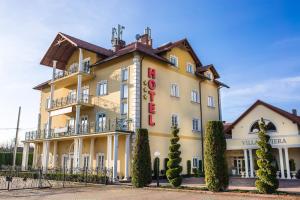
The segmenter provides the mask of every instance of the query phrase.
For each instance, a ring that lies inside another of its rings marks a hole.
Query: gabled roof
[[[200,60],[194,51],[192,47],[186,38],[179,40],[175,42],[170,42],[157,48],[156,49],[156,53],[159,54],[170,50],[175,47],[182,46],[182,44],[186,48],[193,58],[195,60],[197,67],[202,66],[202,64]]]
[[[259,105],[262,105],[266,107],[284,117],[299,125],[300,125],[300,116],[297,116],[293,114],[279,108],[267,103],[260,100],[258,100],[250,107],[237,119],[229,126],[223,131],[227,132],[230,130],[240,121],[249,113],[256,107]]]
[[[79,39],[60,32],[59,32],[50,46],[40,63],[41,65],[45,65],[51,67],[52,67],[53,63],[52,64],[53,60],[57,60],[57,68],[62,70],[64,69],[67,62],[70,57],[77,48],[81,48],[98,54],[103,56],[106,57],[110,56],[113,52],[112,51],[93,44],[84,41]]]
[[[205,72],[209,70],[211,70],[213,74],[216,79],[220,78],[220,76],[217,71],[213,65],[214,64],[209,64],[211,65],[207,65],[202,67],[198,67],[197,70],[197,71],[201,73]]]

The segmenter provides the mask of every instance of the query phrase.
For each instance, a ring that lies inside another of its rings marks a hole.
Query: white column
[[[284,148],[285,156],[286,165],[287,175],[287,179],[291,179],[290,170],[289,159],[288,148],[286,147]]]
[[[108,135],[107,138],[107,168],[109,169],[111,168],[111,164],[112,150],[112,135]]]
[[[79,60],[78,64],[79,62],[78,71],[81,72],[83,71],[83,53],[81,48],[79,48]]]
[[[76,105],[76,109],[75,122],[75,134],[80,134],[80,105]]]
[[[130,157],[130,135],[126,135],[125,151],[125,175],[124,179],[127,180],[128,180],[129,176]]]
[[[22,158],[22,164],[21,169],[23,170],[27,170],[28,166],[28,162],[29,148],[29,144],[31,143],[26,143],[28,142],[24,143]]]
[[[33,156],[32,168],[34,168],[35,170],[36,166],[37,152],[37,146],[39,146],[35,143],[34,142],[33,147],[34,147]]]
[[[49,104],[50,108],[52,107],[54,96],[54,92],[55,88],[53,83],[55,79],[56,68],[57,62],[56,60],[53,60],[53,66],[52,77],[52,81],[50,85],[50,95],[49,102],[50,100]],[[49,110],[48,114],[47,127],[46,138],[50,137],[51,132],[52,118],[50,114],[52,113]]]
[[[282,152],[282,148],[278,148],[279,154],[280,164],[281,178],[281,179],[285,179],[284,169],[283,156]]]
[[[253,160],[252,149],[248,149],[249,153],[250,161],[250,177],[253,178],[254,178],[254,169]]]
[[[43,155],[42,162],[43,172],[46,173],[47,173],[48,166],[49,156],[49,143],[51,142],[47,141],[43,141]]]
[[[80,168],[80,170],[83,166],[82,163],[83,165],[82,158],[82,153],[83,139],[82,138],[78,138],[78,152],[77,159],[78,157],[78,161],[77,165],[78,163],[78,168]]]
[[[77,105],[80,103],[81,99],[81,89],[82,79],[82,75],[79,73],[77,79],[77,88],[76,101],[77,103],[76,108],[75,125],[75,134],[79,134],[80,132],[80,105]],[[79,62],[78,71],[79,72],[81,72],[82,70],[83,55],[82,50],[83,49],[79,48],[79,59],[78,64]]]
[[[133,131],[136,131],[137,128],[140,128],[140,107],[141,101],[140,96],[141,78],[140,80],[141,66],[141,60],[140,55],[136,53],[134,56],[133,61],[133,78],[132,80],[134,89],[132,95],[132,112],[131,117],[133,121]]]
[[[78,153],[78,138],[74,138],[74,143],[73,147],[74,145],[73,154],[73,168],[75,168],[75,172],[77,167],[78,163],[77,165],[78,158],[77,160],[78,155],[77,157]]]
[[[90,145],[90,152],[89,167],[91,169],[93,169],[94,153],[94,148],[95,138],[91,138]]]
[[[118,174],[117,175],[118,170],[117,172],[118,164],[118,133],[115,133],[114,136],[114,151],[113,166],[113,181],[117,181],[117,176]]]
[[[244,153],[245,167],[245,178],[249,178],[249,172],[248,165],[249,165],[247,153],[247,149],[244,149]]]
[[[57,144],[58,142],[57,141],[53,141],[53,168],[56,168],[57,166]]]

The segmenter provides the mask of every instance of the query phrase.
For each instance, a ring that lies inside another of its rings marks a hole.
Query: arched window
[[[266,125],[266,129],[267,133],[274,132],[278,131],[277,130],[275,125],[269,120],[264,120]],[[252,125],[250,129],[250,133],[258,133],[259,131],[259,121],[257,121],[259,120],[255,121]]]

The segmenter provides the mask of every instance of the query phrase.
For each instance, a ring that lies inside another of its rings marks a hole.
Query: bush
[[[191,160],[187,160],[187,175],[190,176],[191,174]]]
[[[132,167],[132,182],[133,186],[138,187],[143,187],[151,183],[153,181],[152,180],[151,159],[149,141],[148,136],[148,130],[146,129],[137,129],[136,134],[136,141],[134,151]]]
[[[205,149],[204,147],[205,153],[204,167],[205,169],[205,180],[207,187],[210,191],[216,191],[214,192],[222,191],[226,190],[228,186],[229,181],[226,158],[225,159],[226,144],[225,137],[223,131],[223,125],[221,121],[209,121],[206,126],[205,137]]]
[[[296,171],[296,168],[294,159],[290,159],[289,162],[290,167],[290,171]]]
[[[255,151],[258,158],[258,159],[257,163],[259,168],[257,172],[258,179],[256,180],[255,184],[257,188],[260,193],[266,193],[268,194],[276,192],[277,189],[279,184],[277,179],[276,178],[276,170],[272,163],[274,159],[272,154],[271,153],[272,148],[270,144],[269,145],[270,136],[266,134],[266,127],[265,123],[263,119],[261,119],[259,125],[259,129],[260,129],[258,134],[259,140],[257,143],[259,147],[259,149]]]
[[[181,152],[179,151],[180,147],[180,144],[178,144],[179,138],[178,136],[179,130],[176,126],[174,127],[172,127],[172,134],[173,136],[170,140],[169,153],[168,155],[169,159],[167,163],[167,167],[168,167],[166,174],[167,178],[169,182],[173,187],[177,187],[181,185],[182,181],[181,172],[182,172],[182,168],[180,165],[181,160],[182,160],[180,156]]]

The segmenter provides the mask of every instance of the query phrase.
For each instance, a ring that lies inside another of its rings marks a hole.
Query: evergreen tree
[[[148,130],[146,129],[137,129],[136,137],[136,141],[134,151],[132,167],[132,184],[136,187],[143,187],[151,183],[152,181],[151,160],[150,149],[148,135]]]
[[[207,187],[210,191],[216,191],[214,192],[222,191],[226,190],[228,186],[229,181],[226,158],[225,156],[226,146],[226,142],[225,137],[223,131],[223,123],[220,121],[209,121],[206,126],[205,137],[205,155],[204,159],[205,159],[204,163],[205,173],[205,180]]]
[[[257,172],[258,180],[256,180],[255,184],[259,192],[264,193],[269,193],[267,194],[274,193],[277,189],[279,184],[277,179],[276,178],[276,170],[274,166],[273,167],[272,162],[274,159],[272,154],[271,153],[272,146],[269,144],[270,136],[266,134],[266,125],[263,119],[261,119],[259,125],[259,129],[260,129],[258,134],[259,140],[257,143],[259,147],[259,148],[256,152],[257,158],[258,156],[257,164],[259,168]]]
[[[168,167],[166,174],[167,178],[169,182],[173,187],[177,187],[181,185],[182,181],[181,172],[182,172],[182,168],[180,165],[181,160],[182,160],[180,156],[181,152],[180,150],[179,152],[180,146],[179,142],[178,144],[179,138],[178,136],[179,130],[176,125],[175,127],[172,127],[172,133],[173,137],[170,140],[169,153],[168,155],[169,159],[167,163],[167,167]]]

